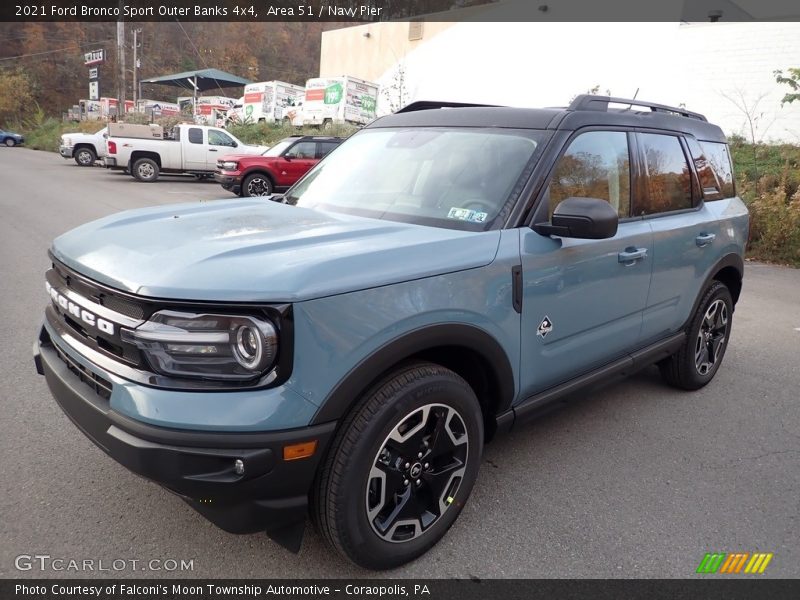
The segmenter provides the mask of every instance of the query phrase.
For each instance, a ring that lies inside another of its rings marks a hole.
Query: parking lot
[[[724,365],[711,385],[695,393],[678,392],[663,385],[654,367],[627,380],[582,394],[569,405],[489,444],[476,488],[461,517],[444,540],[418,561],[388,574],[393,577],[637,577],[690,578],[706,552],[774,552],[765,577],[800,577],[800,271],[749,262]],[[51,153],[1,148],[0,153],[0,280],[1,414],[0,457],[0,577],[96,576],[277,577],[371,577],[332,554],[309,526],[300,555],[292,555],[263,535],[234,536],[217,529],[176,497],[125,470],[91,444],[58,408],[33,366],[31,348],[46,300],[43,281],[49,244],[55,236],[86,221],[130,208],[197,200],[221,202],[234,197],[214,183],[169,176],[145,185],[126,175],[98,168],[82,168]],[[194,560],[191,572],[122,570],[94,573],[16,570],[15,556],[38,553],[68,559]]]

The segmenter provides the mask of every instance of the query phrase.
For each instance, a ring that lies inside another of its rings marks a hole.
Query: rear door
[[[715,182],[713,173],[706,170],[706,158],[696,140],[689,136],[672,135],[661,132],[641,132],[636,135],[642,149],[644,194],[638,203],[634,203],[634,212],[649,221],[654,235],[653,278],[643,324],[643,336],[645,340],[657,339],[679,330],[689,317],[694,303],[706,274],[720,257],[717,249],[724,239],[720,229],[722,221],[703,201],[704,194],[710,199],[718,199],[726,187]],[[702,176],[698,178],[692,166],[701,167]],[[734,194],[730,180],[730,196]],[[723,157],[730,163],[726,153]],[[722,144],[724,153],[728,149]]]
[[[591,197],[606,200],[616,208],[620,221],[617,234],[613,238],[596,240],[544,236],[526,227],[519,231],[523,287],[520,384],[521,398],[527,397],[612,361],[635,349],[640,340],[643,311],[646,305],[651,275],[653,242],[649,223],[631,217],[631,199],[638,195],[636,180],[638,162],[630,158],[635,155],[633,133],[629,131],[594,130],[575,133],[554,166],[536,212],[535,222],[549,221],[557,204],[568,197]]]

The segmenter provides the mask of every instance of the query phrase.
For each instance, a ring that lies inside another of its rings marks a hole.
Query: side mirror
[[[616,210],[605,200],[594,198],[570,197],[559,203],[555,209],[550,223],[543,223],[534,225],[533,229],[542,235],[556,235],[562,237],[585,239],[605,239],[613,237],[616,233],[618,228],[618,215]]]
[[[236,141],[232,141],[231,144],[233,148],[234,148],[238,147],[238,143]]]
[[[286,154],[282,157],[287,161],[291,161],[293,157],[291,155],[287,154]]]

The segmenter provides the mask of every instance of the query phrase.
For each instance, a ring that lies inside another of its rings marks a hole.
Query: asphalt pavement
[[[392,577],[632,577],[691,578],[706,552],[774,552],[764,577],[800,577],[800,270],[748,262],[742,296],[735,313],[732,338],[722,367],[712,384],[695,393],[678,392],[662,384],[654,367],[622,382],[583,394],[568,406],[496,440],[487,447],[479,478],[469,503],[448,535],[423,558],[385,575]],[[171,494],[123,469],[86,439],[53,402],[42,377],[36,376],[30,350],[46,303],[43,275],[49,264],[46,252],[53,237],[81,223],[129,208],[196,200],[221,201],[232,196],[214,183],[170,176],[150,185],[102,168],[82,168],[54,154],[18,148],[0,150],[0,472],[0,577],[303,577],[372,577],[331,553],[309,525],[300,554],[292,555],[261,534],[238,536],[220,531]],[[95,562],[91,571],[40,569],[41,562],[17,561],[16,556],[38,554],[60,559]],[[171,561],[192,561],[193,570],[169,571]],[[140,570],[150,560],[160,560],[161,570]]]

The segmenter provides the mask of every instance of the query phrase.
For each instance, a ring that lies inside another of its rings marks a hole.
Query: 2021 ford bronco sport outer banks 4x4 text
[[[417,557],[437,542],[457,518],[476,480],[484,441],[579,387],[656,362],[668,383],[684,389],[698,389],[712,379],[722,362],[741,285],[749,214],[735,193],[728,150],[721,130],[696,113],[656,104],[580,95],[567,109],[526,109],[419,103],[370,124],[332,152],[277,203],[259,199],[176,205],[125,212],[80,227],[54,240],[46,285],[50,300],[35,348],[36,364],[63,410],[94,442],[123,465],[177,493],[210,520],[230,532],[264,531],[288,548],[298,549],[307,511],[330,545],[352,561],[370,568],[393,567]]]

